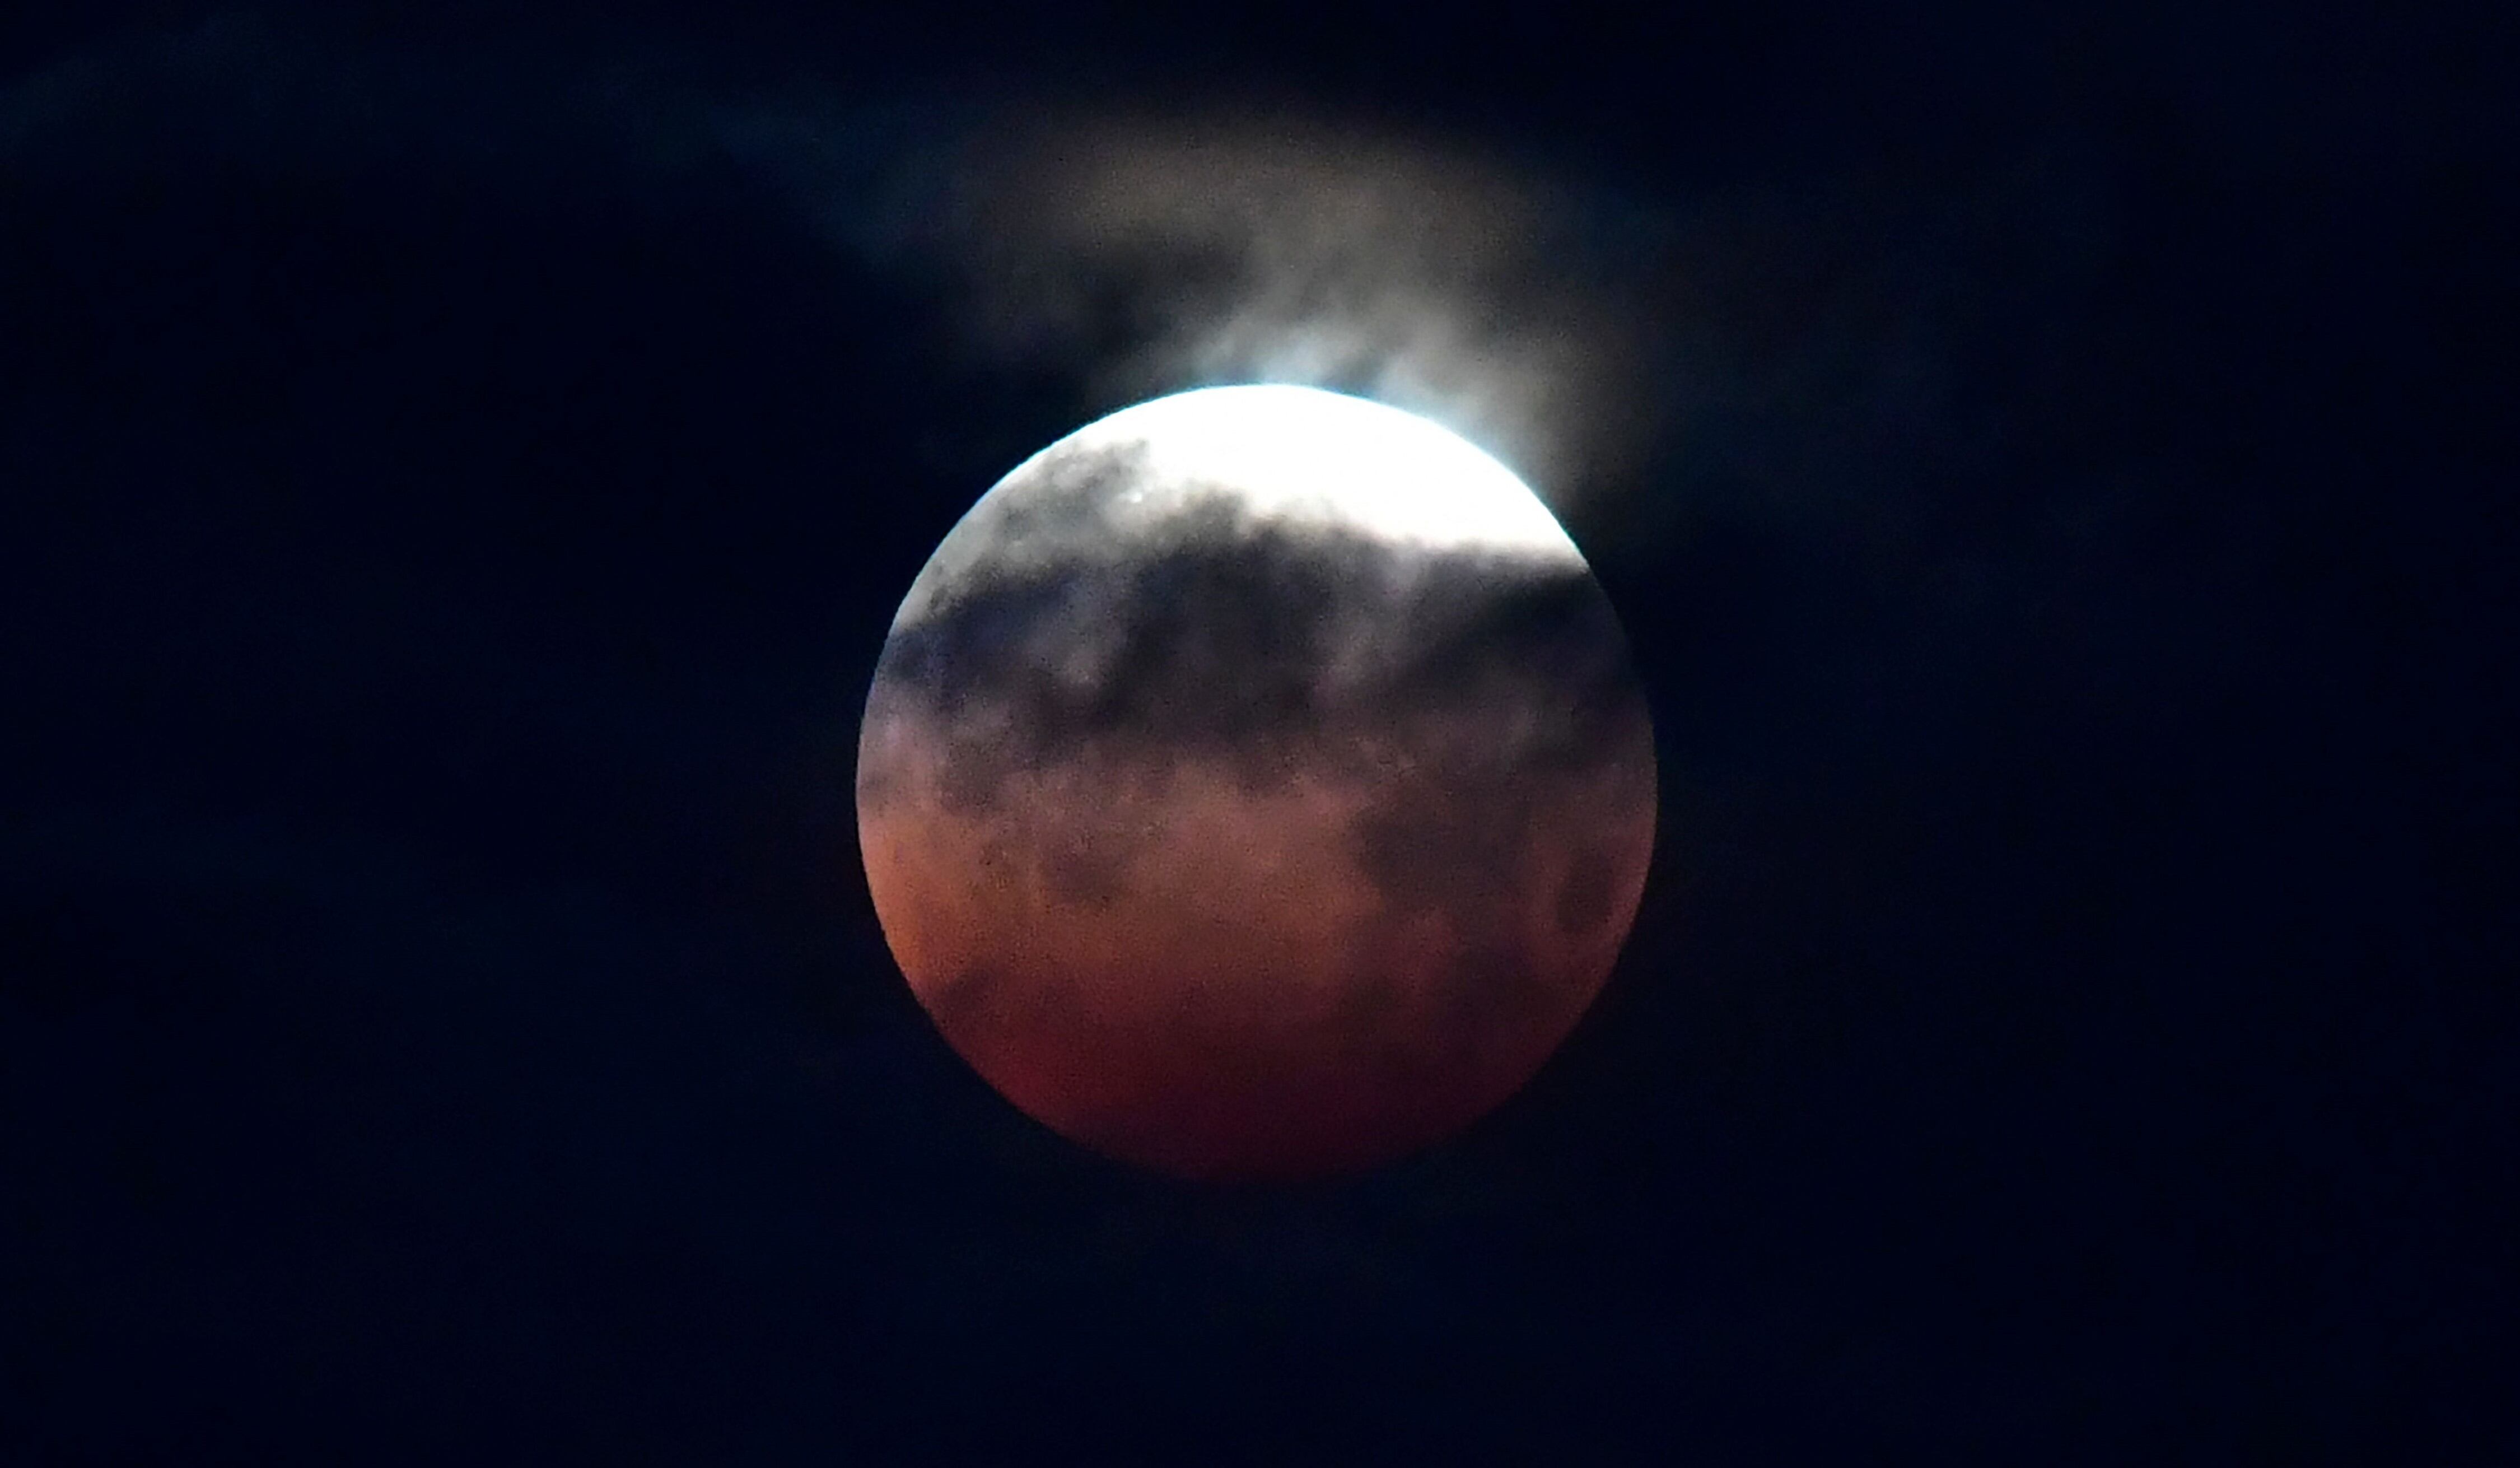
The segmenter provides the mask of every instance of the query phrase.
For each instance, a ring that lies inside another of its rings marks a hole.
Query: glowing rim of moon
[[[1581,560],[1572,541],[1529,485],[1487,452],[1436,422],[1380,402],[1303,386],[1265,384],[1197,389],[1143,402],[1089,424],[1057,446],[1088,449],[1143,446],[1150,471],[1118,510],[1167,511],[1199,485],[1228,485],[1253,515],[1341,528],[1387,540],[1446,550],[1472,549]]]
[[[1301,385],[1252,384],[1190,390],[1124,408],[1088,424],[1023,461],[981,497],[915,579],[893,622],[896,632],[920,621],[984,561],[1003,569],[1051,565],[1077,548],[1072,539],[1021,524],[1027,494],[1050,460],[1107,451],[1142,456],[1124,490],[1098,510],[1098,531],[1123,541],[1156,528],[1207,495],[1225,498],[1252,521],[1349,533],[1418,552],[1486,554],[1523,562],[1587,567],[1580,550],[1538,494],[1509,468],[1462,436],[1430,419],[1373,400]]]
[[[1198,484],[1226,484],[1252,515],[1325,525],[1440,550],[1491,550],[1580,559],[1574,543],[1528,484],[1478,446],[1441,424],[1370,399],[1286,384],[1249,384],[1173,393],[1092,422],[1065,440],[1082,450],[1145,446],[1150,471],[1132,499],[1177,499]],[[1147,504],[1147,510],[1167,511],[1173,504]]]

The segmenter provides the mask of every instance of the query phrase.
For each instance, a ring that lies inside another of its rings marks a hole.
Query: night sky
[[[12,1463],[2441,1463],[2520,1461],[2508,1386],[2520,1340],[2504,1192],[2520,1187],[2513,897],[2496,856],[2515,826],[2511,479],[2482,446],[2510,413],[2509,28],[2440,14],[2382,24],[2300,7],[1729,4],[1494,18],[1415,5],[904,7],[657,4],[47,8],[0,20],[0,1461]],[[1079,1151],[1004,1104],[941,1041],[884,948],[854,845],[857,722],[893,610],[945,530],[1018,460],[1125,402],[1276,365],[1328,386],[1481,397],[1587,553],[1625,624],[1657,724],[1660,837],[1638,927],[1601,1001],[1529,1088],[1456,1140],[1361,1178],[1272,1188],[1172,1182]],[[1297,182],[1251,212],[1214,203],[1255,137]],[[1237,141],[1210,174],[1162,151],[1215,116]],[[1061,214],[1113,156],[1136,191]]]

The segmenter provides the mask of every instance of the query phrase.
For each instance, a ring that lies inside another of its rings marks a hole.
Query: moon
[[[1007,474],[948,534],[908,590],[877,665],[861,733],[856,792],[864,861],[878,919],[918,999],[951,1046],[1013,1106],[1087,1149],[1195,1179],[1285,1180],[1365,1170],[1448,1137],[1513,1095],[1564,1040],[1602,986],[1633,923],[1653,844],[1656,779],[1650,719],[1615,613],[1573,541],[1536,494],[1503,464],[1438,424],[1365,398],[1273,384],[1206,389],[1147,401],[1087,425]]]

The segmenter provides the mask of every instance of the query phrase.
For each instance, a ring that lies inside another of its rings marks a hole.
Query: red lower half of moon
[[[937,772],[911,745],[869,746],[880,778],[861,783],[861,841],[878,918],[913,989],[954,1049],[1016,1107],[1076,1142],[1122,1160],[1195,1178],[1291,1178],[1362,1170],[1443,1138],[1499,1104],[1524,1083],[1572,1030],[1604,982],[1635,914],[1654,835],[1650,764],[1531,782],[1511,843],[1469,869],[1441,845],[1377,851],[1358,837],[1392,793],[1371,780],[1291,780],[1255,794],[1224,770],[1184,763],[1159,769],[1025,771],[973,809],[940,800]]]

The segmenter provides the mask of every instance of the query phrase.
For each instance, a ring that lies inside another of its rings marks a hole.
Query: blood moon
[[[915,993],[952,1046],[1017,1108],[1085,1147],[1152,1169],[1201,1178],[1283,1179],[1362,1170],[1447,1136],[1511,1095],[1561,1042],[1601,986],[1634,919],[1653,840],[1655,774],[1650,722],[1616,618],[1575,545],[1531,490],[1500,463],[1439,425],[1366,399],[1291,386],[1192,390],[1137,405],[1082,428],[1012,470],[952,529],[908,591],[878,664],[862,730],[856,790],[862,847],[878,917]]]

